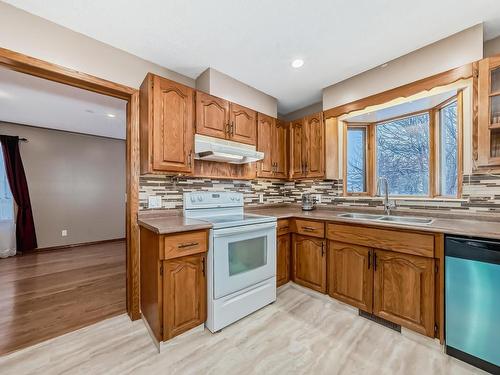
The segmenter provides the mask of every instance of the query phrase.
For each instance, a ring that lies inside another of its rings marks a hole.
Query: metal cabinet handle
[[[231,122],[230,131],[230,135],[233,136],[234,136],[234,121]]]
[[[369,252],[368,255],[368,269],[370,269],[371,263],[371,252]]]
[[[205,257],[202,257],[202,272],[205,277]]]
[[[188,157],[188,166],[191,167],[192,165],[192,151],[190,151]]]
[[[199,242],[192,242],[188,243],[182,243],[177,245],[179,246],[177,246],[179,249],[189,247],[195,246],[199,245]]]
[[[375,251],[373,254],[373,268],[375,272],[377,268],[377,256]]]
[[[325,254],[325,251],[324,246],[325,248],[325,244],[326,243],[322,242],[321,251],[322,258]]]
[[[302,226],[302,228],[301,226],[302,230],[310,232],[313,231],[315,231],[315,228],[307,226]]]

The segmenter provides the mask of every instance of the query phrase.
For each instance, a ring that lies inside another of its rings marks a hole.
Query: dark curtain
[[[19,149],[19,137],[0,135],[0,142],[2,146],[6,172],[12,194],[18,208],[16,223],[16,235],[17,251],[28,251],[37,248],[37,242],[32,211],[30,200],[28,187]]]

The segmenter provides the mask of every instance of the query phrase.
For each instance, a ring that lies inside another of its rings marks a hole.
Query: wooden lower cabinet
[[[208,231],[204,230],[165,235],[160,235],[141,226],[140,230],[141,306],[141,313],[149,328],[151,334],[157,342],[165,341],[205,322],[207,313],[206,298],[207,283],[206,274],[206,256],[208,248]]]
[[[367,247],[339,242],[329,241],[328,246],[328,294],[332,297],[370,313],[372,312],[373,280],[373,267],[371,263],[372,250]]]
[[[326,294],[326,249],[325,240],[313,237],[294,234],[292,236],[292,278],[295,283]]]
[[[277,287],[278,287],[287,283],[290,281],[290,236],[291,235],[287,234],[277,236],[277,257],[276,261],[277,265],[277,273],[276,277]]]
[[[374,288],[373,313],[376,315],[431,337],[435,336],[435,300],[434,259],[381,250],[374,250]]]
[[[196,255],[183,257],[171,260],[163,261],[163,298],[164,302],[163,313],[163,319],[164,323],[163,332],[163,339],[167,340],[201,324],[205,323],[206,317],[206,278],[205,274],[206,258],[206,254],[198,254]]]

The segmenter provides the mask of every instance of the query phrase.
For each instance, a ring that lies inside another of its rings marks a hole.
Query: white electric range
[[[207,267],[207,319],[206,326],[211,332],[215,332],[265,306],[276,300],[276,217],[251,214],[245,214],[243,210],[243,194],[232,192],[192,192],[184,194],[184,217],[211,222],[214,226],[210,231]]]

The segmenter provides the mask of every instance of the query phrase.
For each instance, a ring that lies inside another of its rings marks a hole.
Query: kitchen
[[[75,360],[74,367],[90,366],[92,372],[146,371],[165,366],[177,373],[221,371],[318,373],[381,372],[482,373],[498,373],[499,365],[497,310],[500,296],[493,286],[499,279],[499,192],[500,150],[498,97],[500,88],[500,50],[483,44],[484,24],[466,29],[365,71],[322,89],[320,102],[281,114],[273,97],[209,66],[192,82],[148,68],[130,92],[130,107],[128,142],[128,195],[127,316],[102,322],[2,359],[7,372],[66,369],[64,363],[36,363],[32,358],[44,358],[48,350],[70,348],[86,353],[91,344],[114,343],[102,349],[103,360]],[[298,74],[310,61],[289,61],[291,74]],[[134,344],[135,350],[115,348],[118,337]],[[431,56],[428,70],[422,67],[422,60]],[[22,57],[10,54],[4,65]]]

